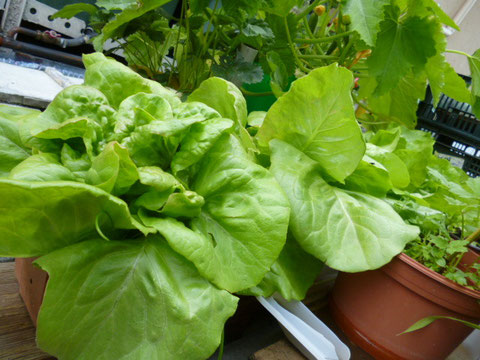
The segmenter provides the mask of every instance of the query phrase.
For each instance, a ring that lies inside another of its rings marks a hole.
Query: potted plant
[[[461,240],[451,240],[440,236],[433,238],[431,233],[424,233],[422,238],[409,246],[407,250],[381,269],[354,274],[341,273],[336,281],[330,302],[332,313],[337,323],[352,341],[377,358],[416,359],[444,359],[470,334],[471,329],[460,324],[443,320],[410,334],[401,334],[404,329],[424,318],[435,316],[456,318],[475,323],[480,323],[479,289],[480,279],[476,271],[480,265],[480,254],[471,255],[475,262],[461,270],[455,265],[467,250]],[[429,261],[419,262],[407,255],[420,251],[437,260],[431,268],[423,265]],[[450,261],[442,268],[444,275],[431,269],[436,269],[444,262]],[[447,244],[447,248],[436,247],[435,243]],[[428,238],[433,239],[436,243],[429,242]]]
[[[232,294],[257,284],[275,261],[285,242],[288,222],[289,206],[284,194],[269,171],[254,163],[246,149],[246,107],[240,91],[224,80],[215,79],[219,94],[224,94],[222,113],[193,99],[202,96],[202,92],[193,93],[191,99],[184,103],[172,92],[155,82],[149,81],[115,61],[97,53],[85,57],[86,72],[85,85],[73,86],[62,91],[44,112],[28,118],[13,118],[3,121],[10,131],[6,135],[15,148],[10,152],[2,153],[5,173],[0,182],[3,196],[1,253],[19,257],[41,256],[35,263],[48,272],[49,278],[38,319],[37,341],[40,347],[60,359],[102,357],[207,358],[219,344],[225,320],[234,313],[238,299]]]
[[[0,254],[19,257],[41,256],[35,263],[50,274],[38,321],[38,343],[42,348],[62,359],[102,356],[109,358],[146,356],[156,358],[206,358],[218,346],[224,321],[234,312],[237,299],[232,293],[268,296],[278,291],[285,299],[302,299],[324,263],[344,272],[361,272],[382,267],[419,236],[420,227],[406,223],[391,201],[403,197],[436,209],[445,207],[445,202],[453,198],[452,210],[478,206],[478,187],[442,163],[431,159],[433,139],[427,134],[396,126],[364,136],[355,116],[355,72],[336,64],[315,68],[294,82],[266,113],[247,114],[245,100],[236,85],[214,76],[205,80],[183,101],[172,91],[97,53],[85,56],[85,85],[65,89],[40,116],[9,121],[11,141],[17,142],[23,157],[5,154],[8,161],[0,187],[5,204],[0,223],[7,230],[0,239]],[[102,34],[121,28],[120,22],[137,18],[153,9],[146,0],[138,9],[130,6],[114,18],[114,25],[104,26]],[[424,6],[405,16],[430,22],[431,6]],[[479,214],[470,211],[463,213],[467,233]],[[417,16],[420,10],[428,11],[429,16]],[[373,116],[376,127],[382,121]]]

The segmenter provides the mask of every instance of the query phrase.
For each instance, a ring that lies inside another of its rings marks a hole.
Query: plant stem
[[[339,64],[344,65],[344,61],[349,51],[353,45],[353,42],[350,38],[347,44],[344,48],[340,56],[339,60]]]
[[[252,92],[247,90],[242,87],[240,89],[244,95],[251,96],[259,97],[263,96],[267,96],[274,95],[272,91],[266,92]]]
[[[354,31],[350,30],[352,31],[348,31],[334,35],[321,38],[311,39],[294,39],[295,44],[296,43],[307,44],[321,43],[325,42],[329,42],[332,40],[344,37],[349,35],[353,33]]]
[[[458,50],[446,49],[445,52],[450,53],[457,54],[465,56],[469,58],[472,56],[464,52]]]
[[[338,57],[337,56],[327,55],[322,55],[310,54],[308,55],[299,55],[299,58],[302,59],[316,59],[333,60],[338,59]]]
[[[310,28],[307,20],[305,16],[303,19],[303,20],[306,31],[309,37],[314,38],[314,36]],[[315,49],[321,54],[325,54],[324,53],[322,49],[318,43],[314,44]]]
[[[304,72],[308,73],[310,70],[304,66],[298,57],[297,50],[294,43],[292,41],[290,33],[288,24],[287,17],[284,17],[284,23],[286,31],[287,39],[293,55],[299,68]]]
[[[204,43],[202,47],[202,55],[205,54],[208,49],[209,45],[209,41],[208,41],[210,30],[210,28],[213,23],[213,18],[219,2],[219,0],[216,0],[207,26],[206,32],[205,39]]]

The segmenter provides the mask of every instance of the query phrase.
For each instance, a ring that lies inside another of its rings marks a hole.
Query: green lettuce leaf
[[[49,273],[49,279],[38,320],[37,342],[40,348],[61,359],[143,359],[204,359],[211,355],[219,345],[225,321],[234,313],[238,299],[227,292],[217,289],[200,276],[193,265],[170,249],[164,240],[159,237],[151,237],[138,241],[116,241],[90,240],[56,251],[37,260],[36,264]]]
[[[130,188],[138,179],[138,172],[136,167],[131,159],[127,150],[116,142],[110,142],[98,156],[93,159],[91,168],[89,170],[86,177],[86,182],[114,195],[122,195],[127,192]]]
[[[65,143],[62,148],[60,154],[61,163],[74,174],[77,179],[85,179],[88,171],[91,166],[91,162],[89,157],[87,153],[82,153],[73,149],[72,147]]]
[[[226,132],[232,130],[234,124],[230,119],[214,118],[203,122],[194,124],[182,140],[180,144],[180,150],[173,156],[171,167],[174,174],[186,169],[198,162],[213,146],[220,137]]]
[[[0,105],[0,177],[4,177],[7,176],[11,169],[30,156],[30,151],[22,142],[19,131],[19,125],[16,120],[23,115],[21,108],[12,107],[4,105]],[[37,115],[38,111],[33,113]]]
[[[75,181],[76,179],[75,175],[67,168],[61,165],[56,154],[46,153],[42,153],[40,154],[32,155],[12,169],[9,175],[9,178],[15,180],[20,180],[41,182],[50,181],[58,181],[62,180],[67,181]]]
[[[99,227],[112,227],[122,229],[133,229],[140,226],[131,217],[126,203],[95,187],[78,183],[62,181],[46,182],[32,182],[0,179],[0,197],[3,201],[0,211],[0,231],[2,235],[0,242],[0,256],[29,257],[44,255],[52,251],[80,241],[96,233],[96,222]]]
[[[370,157],[379,162],[388,172],[392,183],[395,187],[400,189],[405,188],[410,184],[410,178],[409,171],[407,167],[403,161],[394,153],[390,151],[377,146],[373,144],[367,144],[367,149],[366,154]]]
[[[160,210],[165,204],[171,194],[178,189],[184,190],[183,186],[181,186],[179,182],[174,176],[158,167],[153,166],[151,167],[142,167],[138,168],[139,179],[140,183],[148,187],[148,190],[142,191],[142,195],[137,198],[134,203],[134,206],[143,208],[154,211]]]
[[[212,77],[202,82],[200,86],[188,97],[188,102],[195,101],[203,103],[216,110],[221,116],[233,120],[239,127],[245,127],[247,120],[247,111],[246,102],[240,90],[232,83],[220,78]]]
[[[268,150],[268,144],[271,139],[280,139],[292,145],[319,163],[332,178],[340,182],[353,172],[362,158],[365,150],[365,145],[360,128],[355,119],[353,104],[350,92],[353,85],[353,77],[350,71],[334,64],[311,71],[307,76],[295,81],[288,92],[276,101],[268,112],[264,121],[256,136],[261,147]]]
[[[150,94],[156,94],[163,97],[173,106],[178,105],[180,100],[173,91],[165,88],[157,82],[146,79],[129,68],[113,59],[105,57],[102,53],[95,53],[83,56],[84,62],[86,69],[84,84],[99,90],[106,96],[111,106],[117,109],[123,100],[132,95],[142,92]]]
[[[61,91],[49,105],[46,110],[37,117],[35,123],[35,127],[31,127],[31,131],[34,136],[46,138],[56,138],[67,139],[73,137],[81,137],[85,134],[84,124],[76,134],[72,128],[69,133],[62,132],[59,126],[69,120],[78,118],[87,119],[94,122],[102,127],[106,127],[113,122],[114,109],[110,107],[109,102],[106,96],[96,89],[88,86],[80,85],[73,85]]]
[[[305,252],[291,235],[289,235],[285,245],[276,262],[272,265],[271,270],[267,273],[262,281],[258,285],[243,292],[242,294],[267,297],[272,296],[276,291],[285,299],[289,301],[294,300],[300,301],[304,299],[308,290],[313,284],[323,267],[323,263],[313,256]]]
[[[404,163],[407,167],[409,171],[411,187],[414,188],[421,186],[425,179],[427,172],[426,167],[433,152],[433,146],[435,142],[431,134],[418,130],[412,130],[401,127],[401,140],[398,145],[396,150],[394,152]]]
[[[289,212],[288,202],[284,194],[269,171],[251,162],[238,140],[233,135],[224,135],[200,162],[191,187],[197,193],[205,199],[200,216],[191,220],[191,230],[173,219],[160,219],[140,215],[144,225],[155,227],[167,240],[172,248],[194,263],[201,274],[218,286],[231,292],[240,291],[258,284],[277,258],[285,243]]]
[[[271,140],[272,162],[271,171],[287,194],[291,207],[290,230],[303,249],[323,261],[329,266],[340,271],[357,272],[379,268],[387,263],[404,248],[405,244],[418,236],[418,228],[405,224],[401,218],[385,201],[369,195],[344,190],[331,186],[322,179],[319,165],[294,147],[279,140]]]
[[[378,197],[385,197],[388,191],[392,189],[392,183],[389,172],[387,170],[383,165],[366,155],[365,156],[353,173],[345,179],[345,184],[344,188],[349,190],[358,191]]]

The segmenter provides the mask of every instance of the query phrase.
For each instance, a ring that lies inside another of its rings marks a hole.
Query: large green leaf
[[[164,240],[159,237],[150,237],[139,241],[116,241],[90,240],[57,251],[37,260],[37,264],[49,273],[49,279],[38,321],[37,342],[42,349],[63,360],[102,359],[172,359],[204,359],[213,353],[219,344],[225,321],[234,313],[238,299],[227,292],[217,289],[200,276],[193,265],[170,249]]]
[[[380,29],[380,23],[384,18],[383,14],[385,6],[391,2],[388,0],[348,0],[344,6],[344,13],[350,16],[351,20],[351,28],[359,33],[361,39],[369,46],[373,47],[376,41],[377,34]]]
[[[418,230],[415,226],[406,225],[400,217],[386,202],[370,195],[344,190],[331,186],[322,179],[318,164],[287,143],[274,139],[270,144],[272,149],[271,170],[289,198],[291,209],[290,229],[303,249],[325,262],[329,266],[341,271],[354,272],[376,269],[387,263],[396,255],[402,251],[406,243],[418,236]]]
[[[353,85],[353,77],[350,71],[334,64],[311,71],[307,76],[295,81],[288,92],[277,100],[269,110],[264,121],[257,134],[259,145],[267,150],[270,139],[280,139],[292,145],[319,163],[332,178],[341,182],[354,171],[364,154],[365,146],[361,132],[355,118],[353,104],[350,92]]]
[[[123,229],[133,229],[137,225],[131,217],[126,203],[95,187],[78,183],[61,181],[49,182],[31,182],[0,179],[0,198],[3,199],[0,211],[0,256],[28,257],[39,256],[82,240],[94,234],[97,220],[99,226],[111,226]]]
[[[200,86],[188,97],[188,102],[197,101],[203,103],[216,110],[221,116],[232,120],[241,127],[245,127],[247,120],[247,111],[246,102],[240,90],[232,83],[220,78],[212,77],[202,82]]]
[[[323,267],[323,263],[311,255],[304,251],[292,236],[288,236],[286,243],[276,262],[272,265],[271,270],[267,273],[262,281],[258,285],[243,292],[243,294],[268,297],[277,292],[284,298],[289,301],[296,300],[300,301],[304,299],[308,290],[312,285],[319,274]]]
[[[200,162],[191,187],[195,191],[205,199],[200,216],[191,220],[192,231],[174,219],[159,219],[141,216],[146,226],[153,226],[167,239],[171,247],[194,263],[202,275],[220,287],[235,292],[254,286],[259,283],[277,258],[285,242],[289,213],[288,202],[283,192],[269,171],[249,161],[247,155],[236,138],[231,135],[224,135]]]
[[[416,16],[400,18],[400,13],[398,8],[390,6],[386,6],[386,19],[380,24],[380,31],[378,34],[376,45],[371,55],[367,61],[371,74],[375,76],[378,84],[374,94],[378,95],[382,95],[396,87],[401,78],[407,74],[410,69],[421,70],[425,67],[428,59],[436,54],[435,43],[436,32],[440,31],[434,19],[422,18]]]
[[[84,62],[86,69],[84,84],[100,90],[107,98],[111,106],[118,108],[121,102],[129,96],[142,92],[163,96],[172,106],[180,104],[180,99],[176,96],[174,92],[165,88],[157,82],[146,79],[129,68],[113,59],[105,57],[102,53],[95,53],[83,56]]]

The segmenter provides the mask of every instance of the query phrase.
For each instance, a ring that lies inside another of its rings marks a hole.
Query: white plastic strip
[[[279,296],[269,298],[257,297],[258,301],[277,319],[282,327],[288,339],[310,360],[349,360],[351,355],[348,347],[322,322],[302,303],[298,301],[289,302]]]

